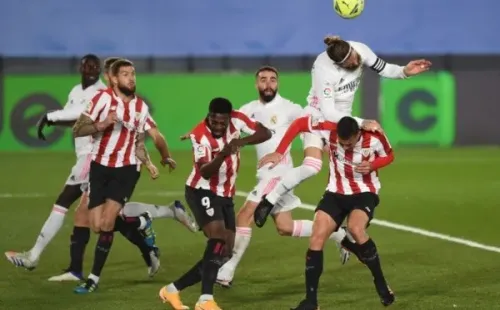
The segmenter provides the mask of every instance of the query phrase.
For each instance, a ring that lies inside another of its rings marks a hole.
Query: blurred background
[[[346,39],[364,42],[388,61],[403,65],[410,59],[428,57],[434,64],[432,73],[406,81],[380,80],[377,75],[367,72],[355,104],[355,113],[364,117],[379,119],[395,144],[448,146],[452,145],[499,144],[500,135],[493,130],[498,128],[500,71],[500,42],[497,38],[500,21],[496,15],[500,2],[492,0],[467,1],[463,0],[367,1],[365,13],[355,20],[342,20],[334,14],[331,1],[267,0],[241,1],[224,0],[150,1],[145,5],[133,0],[86,1],[77,3],[63,0],[47,0],[42,3],[32,0],[4,1],[0,13],[0,94],[0,150],[25,150],[34,148],[71,149],[71,137],[57,129],[51,134],[47,144],[34,139],[32,128],[38,116],[45,111],[63,105],[72,86],[80,81],[76,73],[79,58],[86,53],[95,53],[103,59],[108,56],[123,56],[133,60],[140,75],[138,89],[154,110],[154,116],[171,140],[204,115],[207,100],[214,95],[229,96],[237,107],[256,97],[252,74],[261,65],[274,65],[282,72],[281,94],[303,105],[310,85],[309,71],[314,57],[325,49],[321,40],[327,34],[337,34]],[[171,147],[183,148],[176,138]]]

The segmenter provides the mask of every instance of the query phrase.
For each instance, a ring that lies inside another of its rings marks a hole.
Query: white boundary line
[[[383,220],[372,219],[371,224],[396,230],[412,233],[418,235],[441,240],[491,252],[500,253],[500,247],[498,247],[482,244],[474,241],[434,232],[415,227],[395,223]],[[0,193],[0,199],[26,199],[52,196],[42,193]],[[183,196],[185,192],[179,191],[151,192],[144,191],[136,193],[136,196],[149,196],[168,197]],[[303,203],[300,208],[308,210],[315,210],[316,206],[309,204]],[[236,191],[236,196],[246,198],[249,193],[240,191]]]

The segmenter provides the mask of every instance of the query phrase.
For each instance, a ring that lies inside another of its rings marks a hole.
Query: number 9
[[[210,198],[206,196],[202,198],[201,201],[202,206],[203,206],[207,209],[209,209],[211,205]]]

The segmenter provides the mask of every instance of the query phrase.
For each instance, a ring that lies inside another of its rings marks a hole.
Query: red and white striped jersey
[[[381,187],[377,169],[365,175],[355,172],[354,167],[364,161],[372,162],[379,158],[392,156],[392,148],[387,138],[384,134],[362,131],[360,138],[352,150],[345,150],[338,142],[336,131],[331,131],[329,140],[330,144],[330,163],[329,180],[327,190],[333,192],[347,195],[365,192],[370,192],[378,194]]]
[[[119,167],[131,165],[136,165],[138,162],[135,152],[137,136],[138,133],[143,133],[152,123],[148,124],[149,110],[145,102],[141,98],[136,97],[128,103],[124,103],[110,88],[96,94],[83,114],[89,117],[95,122],[100,122],[105,120],[110,111],[115,111],[119,121],[102,132],[98,133],[94,136],[92,152],[92,160],[102,165],[109,167]]]
[[[251,135],[256,131],[256,123],[244,114],[238,111],[231,112],[231,120],[227,129],[225,136],[217,139],[213,137],[209,128],[204,120],[197,125],[190,134],[193,150],[193,169],[186,182],[187,185],[193,188],[210,190],[217,195],[223,197],[233,197],[235,193],[235,185],[240,163],[240,152],[226,157],[217,174],[213,175],[210,179],[204,179],[201,174],[198,167],[198,163],[209,163],[231,140],[239,138],[241,132]]]

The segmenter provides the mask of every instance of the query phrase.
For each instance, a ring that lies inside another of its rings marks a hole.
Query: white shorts
[[[303,134],[303,148],[305,149],[310,147],[314,147],[322,150],[324,148],[325,144],[323,138],[319,135],[312,133],[307,132]]]
[[[72,167],[71,172],[65,183],[67,185],[82,185],[82,190],[85,191],[84,188],[86,188],[89,181],[89,173],[92,156],[91,153],[87,155],[79,156],[75,165]]]
[[[247,197],[247,201],[258,203],[261,201],[263,195],[267,194],[274,189],[282,177],[269,177],[267,178],[260,179],[258,183],[250,193]],[[271,213],[273,214],[290,211],[298,207],[302,204],[300,198],[293,194],[293,189],[285,194],[278,200],[273,209]]]

